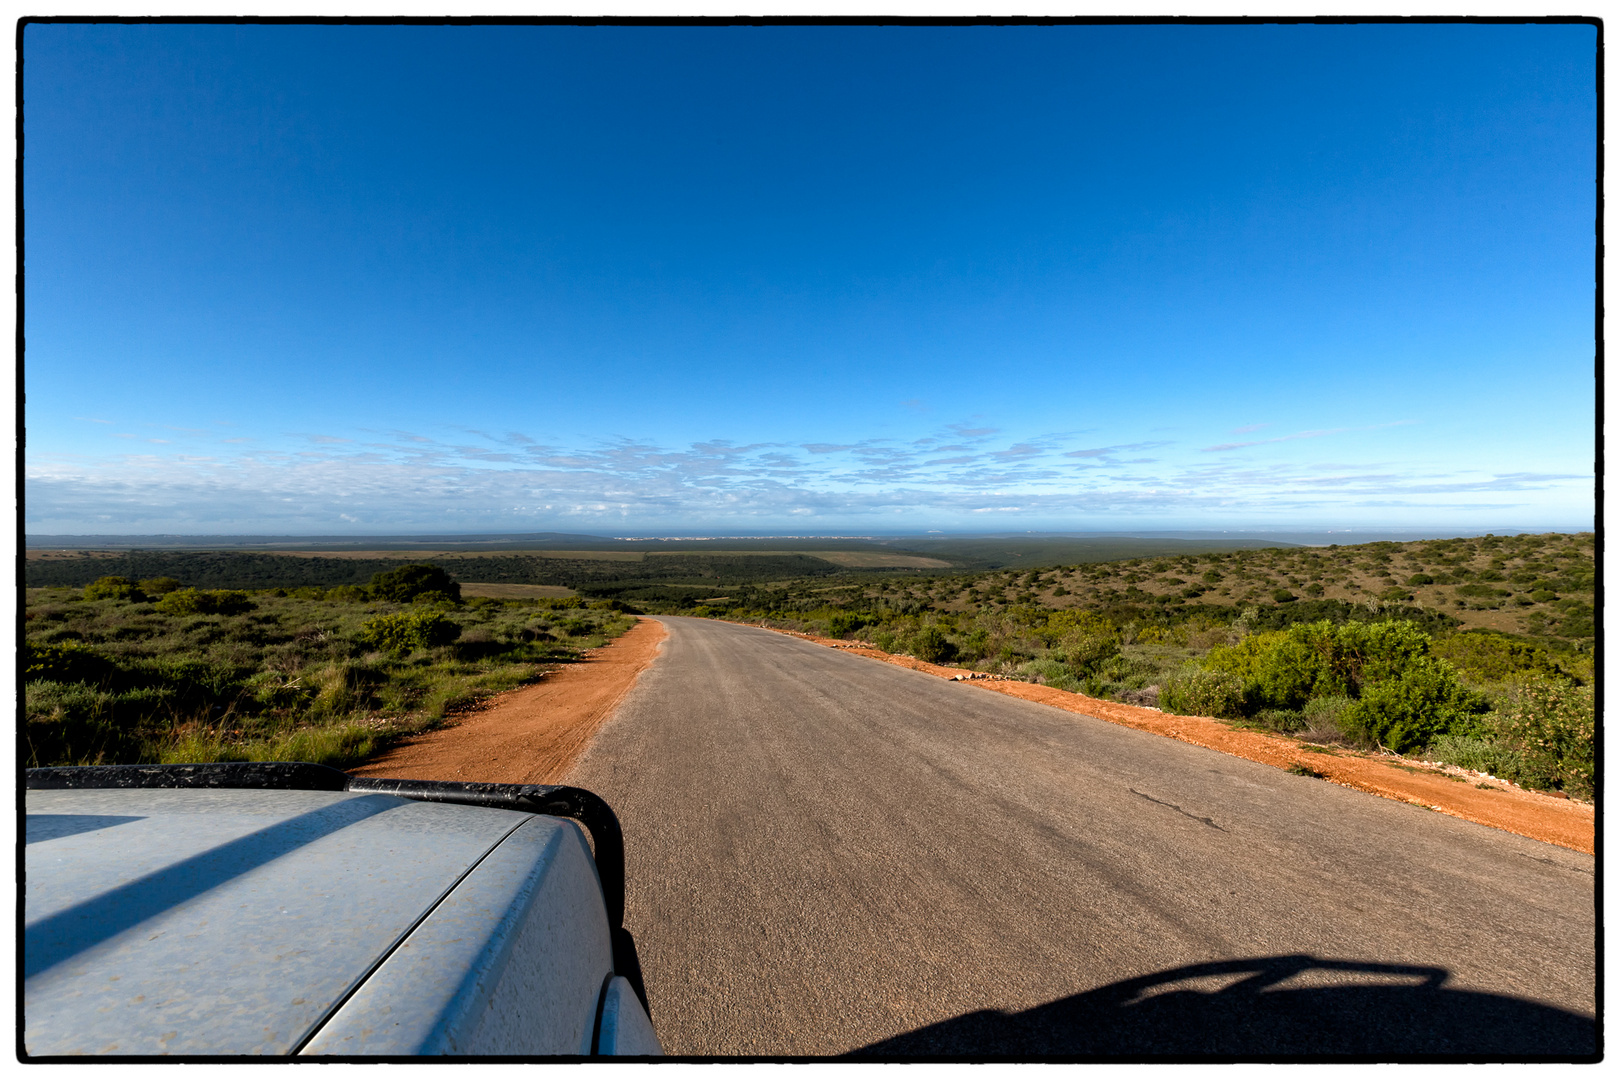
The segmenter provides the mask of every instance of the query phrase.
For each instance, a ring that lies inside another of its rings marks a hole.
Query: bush
[[[1595,788],[1595,698],[1592,686],[1576,686],[1543,677],[1529,681],[1492,719],[1491,726],[1502,744],[1521,753],[1527,785],[1554,788],[1582,798],[1592,799]]]
[[[1299,710],[1312,698],[1330,696],[1358,696],[1363,686],[1396,677],[1428,655],[1430,637],[1409,622],[1394,620],[1334,624],[1325,620],[1293,626],[1286,630],[1252,634],[1236,645],[1212,649],[1203,663],[1206,668],[1236,676],[1242,682],[1245,710],[1251,713],[1264,708]]]
[[[360,639],[381,649],[397,653],[408,652],[415,648],[430,648],[451,643],[460,636],[461,627],[437,612],[420,611],[416,612],[376,616],[364,623],[360,632]]]
[[[1018,678],[1063,690],[1076,691],[1081,690],[1081,683],[1075,678],[1072,670],[1062,663],[1049,658],[1041,658],[1020,665],[1016,672]]]
[[[321,599],[329,602],[356,603],[364,601],[369,597],[364,588],[352,585],[339,585],[325,591]]]
[[[87,765],[140,758],[134,756],[141,740],[140,721],[163,704],[166,694],[161,688],[144,688],[117,694],[81,683],[62,683],[42,680],[28,683],[24,695],[25,720],[24,736],[27,747],[27,768],[53,764]]]
[[[1053,655],[1080,673],[1094,673],[1120,655],[1120,643],[1117,637],[1078,633],[1065,638]]]
[[[1483,682],[1502,682],[1526,676],[1564,677],[1564,673],[1544,648],[1488,631],[1468,631],[1451,635],[1434,643],[1433,653],[1446,660],[1462,674]]]
[[[962,637],[959,643],[959,656],[963,661],[971,662],[979,659],[986,655],[988,650],[989,634],[988,630],[982,627],[978,627]]]
[[[1162,687],[1159,697],[1160,709],[1182,715],[1196,715],[1232,719],[1242,717],[1244,710],[1244,688],[1242,680],[1227,672],[1194,668],[1180,672],[1170,677]]]
[[[1286,605],[1252,608],[1245,612],[1242,621],[1253,631],[1285,629],[1296,624],[1326,621],[1336,624],[1396,620],[1410,623],[1432,634],[1442,632],[1458,625],[1460,620],[1439,612],[1413,607],[1400,606],[1374,601],[1355,604],[1339,600],[1305,600]]]
[[[425,593],[441,593],[452,602],[460,602],[460,586],[445,570],[430,564],[408,564],[386,571],[380,572],[373,576],[367,587],[368,592],[375,598],[397,603],[409,603]]]
[[[871,621],[867,616],[853,612],[837,612],[827,622],[829,637],[842,638],[869,625]]]
[[[142,579],[137,584],[139,590],[150,596],[160,596],[180,589],[183,585],[180,581],[172,577],[159,577],[148,579]]]
[[[112,670],[112,664],[88,648],[71,644],[39,643],[25,641],[23,646],[24,682],[29,683],[41,680],[62,683],[93,683],[102,681]]]
[[[1314,698],[1305,705],[1301,712],[1303,723],[1301,737],[1316,743],[1341,743],[1345,741],[1342,723],[1343,717],[1354,704],[1354,700],[1346,696],[1331,695]]]
[[[957,646],[936,626],[927,626],[913,635],[911,642],[911,653],[924,662],[940,664],[947,663],[956,658],[958,651]]]
[[[157,611],[173,615],[202,614],[235,615],[254,610],[256,606],[246,592],[237,590],[199,590],[192,587],[169,592],[155,604]]]
[[[1443,735],[1436,739],[1425,754],[1426,758],[1462,768],[1484,773],[1517,783],[1525,771],[1522,754],[1493,739],[1464,735]]]
[[[1040,636],[1056,650],[1060,658],[1076,671],[1084,673],[1094,672],[1109,661],[1120,654],[1120,635],[1116,626],[1107,618],[1087,612],[1065,611],[1052,614]]]
[[[1295,710],[1279,709],[1267,709],[1259,712],[1254,718],[1257,723],[1271,730],[1286,734],[1303,730],[1308,726],[1303,713]]]
[[[1394,677],[1368,685],[1359,699],[1342,717],[1341,727],[1349,738],[1365,745],[1380,745],[1402,755],[1427,748],[1441,734],[1465,733],[1478,728],[1475,714],[1484,711],[1482,703],[1462,687],[1449,665],[1425,656]]]
[[[83,591],[83,598],[88,601],[106,599],[133,601],[146,600],[145,596],[136,585],[127,578],[119,576],[104,576],[86,586]]]

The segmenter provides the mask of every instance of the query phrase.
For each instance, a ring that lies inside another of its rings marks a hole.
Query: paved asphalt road
[[[626,830],[629,887],[626,923],[637,938],[655,1024],[668,1053],[709,1056],[875,1055],[900,1058],[1227,1057],[1456,1055],[1488,1059],[1592,1055],[1595,1045],[1594,860],[1588,856],[1206,750],[748,627],[668,617],[669,641],[570,778],[609,799]]]

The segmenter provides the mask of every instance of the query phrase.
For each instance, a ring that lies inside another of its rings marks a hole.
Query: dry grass
[[[460,586],[463,597],[488,597],[500,599],[543,598],[563,598],[578,595],[575,591],[563,586],[495,583],[465,583]]]

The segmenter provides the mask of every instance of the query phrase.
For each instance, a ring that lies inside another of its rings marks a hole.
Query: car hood
[[[24,961],[25,1044],[30,1055],[105,1054],[293,1054],[480,860],[533,815],[490,807],[425,803],[386,794],[364,792],[139,789],[135,790],[36,790],[27,792]]]

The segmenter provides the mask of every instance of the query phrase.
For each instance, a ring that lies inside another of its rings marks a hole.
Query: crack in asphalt
[[[1172,809],[1194,820],[1205,824],[1220,831],[1227,831],[1208,817],[1200,817],[1187,811],[1176,805],[1155,798],[1132,788],[1127,788],[1131,793],[1152,802]]]
[[[1521,857],[1580,874],[1593,875],[1593,870],[1581,867],[1568,865],[1553,859],[1532,855],[1522,852],[1517,852]]]

